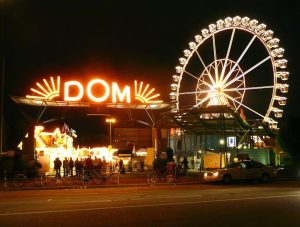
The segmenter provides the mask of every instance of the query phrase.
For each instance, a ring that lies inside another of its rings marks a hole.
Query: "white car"
[[[245,161],[234,162],[230,164],[229,164],[223,169],[219,169],[205,172],[204,175],[203,179],[207,182],[212,181],[220,181],[224,183],[225,184],[229,184],[234,180],[260,180],[265,183],[269,182],[270,178],[272,178],[276,176],[276,172],[274,168],[270,167],[267,166],[259,162],[251,160],[243,160]]]

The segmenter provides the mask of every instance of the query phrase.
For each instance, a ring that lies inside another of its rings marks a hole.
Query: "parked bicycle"
[[[45,183],[45,174],[41,172],[30,173],[22,172],[17,172],[13,174],[12,178],[12,182],[15,187],[22,187],[30,183],[33,183],[35,187],[36,186],[43,186]]]
[[[149,177],[151,183],[158,183],[159,181],[161,182],[165,182],[170,183],[175,182],[176,179],[174,174],[173,173],[169,173],[166,171],[155,170],[155,171],[150,174]]]
[[[118,171],[114,171],[108,170],[109,171],[102,170],[98,170],[86,171],[84,170],[77,173],[77,174],[72,177],[68,177],[68,179],[72,181],[75,184],[79,185],[93,183],[98,185],[107,182],[108,179],[110,183],[115,184],[119,184],[119,180],[120,176]]]
[[[109,171],[108,174],[105,172],[101,172],[102,183],[106,182],[108,180],[111,182],[109,183],[115,184],[119,184],[120,179],[120,175],[119,171]]]
[[[64,177],[59,176],[61,175],[57,175],[54,173],[50,173],[52,172],[48,173],[45,177],[45,185],[50,186],[63,186],[68,185],[68,180]]]

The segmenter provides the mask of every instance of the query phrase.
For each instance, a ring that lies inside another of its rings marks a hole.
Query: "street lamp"
[[[200,150],[198,151],[199,155],[199,176],[201,176],[201,166],[202,162],[201,164],[202,160],[202,156],[201,158],[202,152],[202,150]]]
[[[106,118],[106,122],[109,123],[109,128],[110,126],[109,130],[110,129],[109,133],[110,141],[110,145],[109,143],[110,147],[112,144],[112,125],[111,127],[112,123],[115,123],[116,121],[116,119],[114,118]]]
[[[219,141],[220,147],[219,145],[220,152],[219,150],[220,154],[219,152],[220,160],[220,168],[222,168],[222,153],[223,147],[225,143],[225,141],[222,137]]]
[[[219,145],[224,145],[225,144],[225,140],[224,139],[220,139],[219,143],[221,144]]]

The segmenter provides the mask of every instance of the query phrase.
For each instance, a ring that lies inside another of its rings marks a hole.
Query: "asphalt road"
[[[219,185],[202,184],[169,186],[128,187],[77,189],[45,190],[0,191],[0,226],[104,226],[214,226],[300,226],[300,181],[286,181],[284,182],[275,182],[268,184],[247,184],[241,183],[227,186]]]

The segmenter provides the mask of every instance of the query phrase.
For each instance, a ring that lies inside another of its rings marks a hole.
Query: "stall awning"
[[[23,97],[15,96],[11,96],[11,97],[16,103],[21,104],[35,106],[39,106],[60,107],[87,107],[87,108],[95,105],[95,103],[87,102],[81,102],[73,101],[75,102],[65,101],[46,100],[44,99],[35,99]],[[161,109],[168,108],[170,104],[168,103],[158,103],[148,104],[120,103],[106,103],[106,107],[109,108],[113,108],[134,109],[149,109],[156,110]]]

